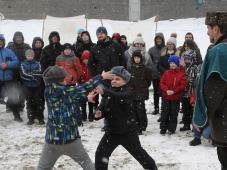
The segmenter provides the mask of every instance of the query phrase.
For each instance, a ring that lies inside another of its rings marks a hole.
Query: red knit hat
[[[121,41],[121,37],[119,33],[113,33],[112,38],[112,39],[116,39],[117,41]]]
[[[86,50],[82,53],[81,59],[83,60],[88,59],[89,59],[90,55],[90,51]]]

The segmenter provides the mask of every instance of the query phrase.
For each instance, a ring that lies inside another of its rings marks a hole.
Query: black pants
[[[190,103],[190,99],[188,98],[183,97],[182,99],[183,115],[182,119],[184,126],[189,127],[190,127],[190,125],[192,121],[193,109],[192,105]]]
[[[171,101],[171,100],[162,99],[162,105],[161,118],[160,129],[165,130],[169,130],[171,132],[175,132],[176,130],[177,124],[177,120],[179,108],[180,101],[178,100]]]
[[[13,113],[15,117],[18,117],[19,115],[19,113],[23,105],[25,98],[23,89],[20,83],[21,82],[13,81],[2,81],[1,83],[0,81],[1,97],[2,98],[8,98],[6,103],[6,107],[10,109]]]
[[[151,82],[153,82],[153,88],[154,92],[153,96],[154,104],[154,108],[155,110],[159,110],[159,105],[160,91],[160,80],[159,79],[155,79]]]
[[[40,87],[24,87],[25,91],[26,99],[26,104],[28,119],[33,120],[36,118],[39,120],[43,120],[44,119],[43,112],[44,111],[43,104],[43,95]]]
[[[108,161],[110,156],[115,149],[118,145],[122,145],[138,162],[142,165],[144,169],[154,170],[158,170],[157,169],[155,162],[142,147],[140,143],[139,138],[136,132],[129,132],[131,133],[123,134],[115,134],[105,133],[99,144],[99,145],[96,151],[95,158],[95,169],[98,170],[107,170],[108,168]]]
[[[82,117],[83,120],[86,120],[87,118],[87,109],[86,108],[88,102],[88,104],[89,112],[88,116],[89,118],[93,118],[93,113],[94,115],[93,110],[95,104],[89,102],[84,101],[82,102],[81,103]]]
[[[227,170],[227,147],[217,147],[217,152],[218,158],[222,166],[222,170]]]
[[[134,100],[134,105],[136,113],[136,119],[138,120],[136,120],[138,124],[139,131],[145,131],[147,127],[148,121],[146,111],[145,105],[145,101],[143,100],[136,100],[135,102]]]

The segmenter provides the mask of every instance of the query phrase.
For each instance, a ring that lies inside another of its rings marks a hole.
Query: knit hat
[[[43,73],[43,78],[45,85],[47,85],[53,83],[63,82],[67,74],[65,70],[63,70],[65,69],[56,65],[54,66],[49,66]]]
[[[172,37],[171,37],[167,40],[167,44],[170,43],[172,43],[176,46],[177,43],[176,38]]]
[[[80,27],[77,31],[77,34],[81,33],[87,30],[84,30],[86,29],[81,28]]]
[[[227,12],[207,12],[205,22],[206,25],[227,25]]]
[[[83,51],[81,58],[82,61],[88,59],[89,59],[90,55],[90,52],[88,50],[84,50],[86,51]]]
[[[102,26],[98,28],[96,32],[96,36],[98,33],[105,33],[103,34],[107,35],[107,31],[105,27]]]
[[[112,38],[112,39],[116,39],[117,41],[121,41],[121,37],[119,33],[113,33]]]
[[[72,45],[69,43],[65,43],[63,46],[62,50],[64,51],[64,50],[68,49],[72,50]]]
[[[142,37],[137,37],[133,42],[133,44],[139,43],[140,44],[145,44],[145,43]]]
[[[116,66],[111,69],[112,74],[114,74],[122,78],[126,81],[129,82],[131,77],[131,74],[122,66]]]
[[[34,57],[35,54],[33,50],[31,49],[29,49],[25,51],[25,56],[33,55],[32,56]]]
[[[178,67],[180,62],[180,57],[175,55],[170,55],[169,59],[168,60],[169,63],[175,63]]]

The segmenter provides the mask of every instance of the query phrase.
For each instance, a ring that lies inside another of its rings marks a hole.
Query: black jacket
[[[73,45],[73,48],[75,49],[73,49],[76,56],[76,57],[81,58],[83,51],[88,50],[89,52],[94,45],[95,45],[91,40],[91,39],[90,35],[88,31],[85,31],[80,35],[87,34],[89,38],[89,43],[85,44],[87,43],[85,43],[81,40],[77,41],[77,43]]]
[[[50,44],[45,47],[44,48],[42,52],[40,61],[42,68],[43,71],[50,66],[54,66],[55,65],[57,56],[59,56],[61,54],[62,50],[62,45],[59,43],[52,43]]]
[[[96,46],[95,44],[91,49],[91,55],[89,58],[88,63],[88,67],[93,77],[94,76],[102,73],[102,71],[109,71],[112,67],[117,66],[126,66],[126,62],[124,57],[120,46],[116,43],[111,40],[111,38],[107,37],[107,39],[103,42],[98,41]]]
[[[208,116],[209,120],[209,124],[211,127],[212,131],[211,136],[214,144],[221,146],[227,147],[227,81],[222,79],[219,74],[214,72],[211,75],[205,83],[204,88],[205,101],[206,103]],[[227,44],[227,36],[226,36],[222,38],[214,45],[216,45],[222,42],[226,42]]]
[[[104,94],[100,104],[98,108],[98,110],[102,111],[103,115],[106,119],[106,132],[112,133],[115,134],[122,134],[137,130],[135,115],[132,96],[133,96],[133,91],[130,86],[126,85],[119,88],[114,88],[106,89],[104,90]]]
[[[134,99],[137,100],[148,100],[149,98],[149,87],[151,84],[152,77],[152,73],[151,69],[146,66],[143,64],[136,64],[133,62],[130,68],[127,70],[131,73],[132,79],[131,81],[134,88]],[[142,59],[141,58],[142,63],[143,63]]]

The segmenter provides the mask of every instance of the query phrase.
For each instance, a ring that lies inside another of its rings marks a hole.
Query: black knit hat
[[[205,20],[205,24],[208,25],[212,25],[210,26],[216,25],[220,25],[218,26],[223,25],[227,25],[227,12],[207,12],[206,18]]]
[[[63,82],[67,74],[65,70],[63,70],[65,69],[56,65],[54,66],[49,66],[43,73],[43,78],[45,85],[51,84],[52,83],[56,83]]]
[[[64,51],[66,49],[71,49],[72,51],[72,45],[69,43],[65,43],[63,46],[62,50]]]
[[[129,82],[131,78],[131,74],[122,66],[116,66],[111,69],[112,74],[114,74],[122,78],[126,81]]]

